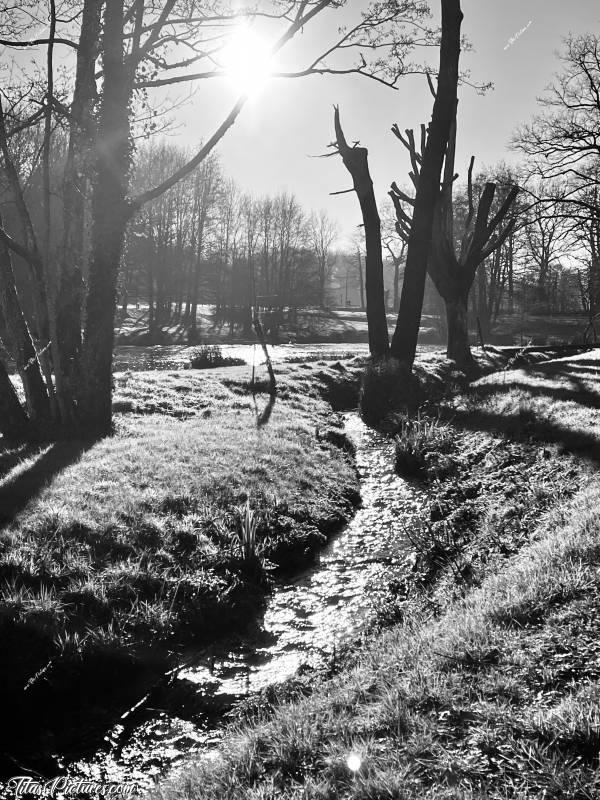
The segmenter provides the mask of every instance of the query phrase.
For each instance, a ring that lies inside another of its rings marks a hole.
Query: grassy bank
[[[25,753],[40,755],[76,747],[89,718],[100,711],[103,722],[132,703],[132,691],[139,696],[171,662],[180,642],[201,642],[244,627],[262,608],[272,567],[298,569],[351,513],[357,496],[357,477],[337,415],[332,412],[329,397],[341,404],[356,396],[356,369],[315,364],[308,368],[291,365],[279,370],[280,389],[274,401],[262,392],[253,397],[248,388],[249,367],[204,371],[125,373],[115,374],[116,434],[100,442],[4,450],[1,456],[0,508],[5,524],[0,536],[0,630],[4,646],[0,655],[0,692],[7,717],[24,722],[8,729],[1,749],[20,758]]]
[[[590,800],[600,795],[599,745],[600,654],[598,613],[600,602],[600,482],[596,471],[600,454],[600,353],[596,352],[486,376],[446,406],[458,444],[452,455],[456,463],[435,489],[463,484],[469,469],[473,481],[481,484],[475,497],[457,504],[447,498],[450,513],[470,499],[481,503],[458,557],[473,567],[465,581],[442,563],[436,608],[416,602],[390,628],[371,636],[350,658],[339,675],[255,718],[233,729],[218,759],[191,767],[156,793],[164,798],[362,798],[568,798]]]

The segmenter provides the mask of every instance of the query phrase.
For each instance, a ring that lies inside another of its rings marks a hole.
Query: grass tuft
[[[451,471],[453,465],[449,455],[453,448],[453,432],[449,425],[445,424],[439,418],[429,418],[422,416],[419,411],[417,416],[412,418],[407,416],[401,418],[399,430],[395,437],[395,468],[398,474],[408,477],[446,477]]]

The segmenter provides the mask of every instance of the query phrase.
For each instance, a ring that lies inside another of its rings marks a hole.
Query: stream
[[[346,413],[345,430],[357,447],[356,459],[360,477],[362,504],[353,519],[325,546],[316,564],[301,574],[277,581],[257,631],[250,636],[186,655],[183,665],[174,673],[171,681],[126,713],[105,738],[105,747],[91,759],[75,763],[66,768],[67,774],[103,781],[137,782],[146,786],[198,756],[216,751],[226,720],[225,713],[236,701],[292,676],[305,665],[317,666],[331,659],[344,641],[356,638],[374,614],[372,600],[374,591],[384,583],[389,565],[410,568],[412,553],[404,532],[420,518],[425,498],[424,491],[394,474],[393,443],[365,426],[356,413]]]
[[[187,368],[192,357],[201,348],[197,346],[179,345],[136,346],[131,345],[119,345],[114,348],[113,371],[118,372],[128,370],[134,371],[147,370],[175,370]],[[288,344],[268,345],[270,358],[275,363],[327,360],[336,360],[358,356],[369,356],[369,347],[367,343],[314,343],[312,344]],[[219,344],[219,349],[224,357],[238,358],[249,364],[261,364],[264,360],[260,345],[256,344]],[[419,344],[418,352],[429,352],[440,350],[440,345]]]

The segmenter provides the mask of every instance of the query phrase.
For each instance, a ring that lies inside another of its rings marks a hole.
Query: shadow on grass
[[[454,410],[452,418],[452,422],[455,426],[466,430],[505,434],[519,438],[535,438],[540,444],[551,443],[560,445],[564,451],[581,455],[600,466],[600,441],[597,436],[580,431],[574,430],[543,418],[536,418],[533,414],[511,417],[497,413],[482,411],[472,411]]]
[[[17,444],[11,443],[0,447],[0,487],[8,474],[23,461],[28,459],[39,453],[42,449],[39,444]]]
[[[590,366],[579,366],[580,362],[575,363],[577,364],[572,364],[567,374],[578,373],[576,374],[583,373],[591,376],[600,378],[600,364],[594,368]],[[557,370],[557,372],[553,374],[559,374]],[[566,371],[564,374],[567,375]]]
[[[577,369],[581,366],[600,368],[600,359],[593,359],[585,358],[583,359],[577,359],[577,361],[571,362],[566,361],[562,363],[566,370],[567,369]],[[554,367],[558,370],[560,366],[561,366],[559,362],[548,362],[547,367]]]
[[[30,501],[37,497],[56,475],[75,462],[92,446],[94,441],[82,441],[57,442],[44,448],[38,446],[25,446],[12,452],[0,453],[0,470],[5,473],[0,485],[0,527],[10,524],[19,512],[25,508]],[[31,458],[36,459],[30,464],[24,463],[23,469],[19,470],[19,463]]]
[[[264,427],[270,420],[276,401],[277,396],[275,392],[271,392],[269,396],[269,401],[261,413],[258,412],[258,408],[256,404],[256,399],[254,398],[257,422],[257,428]]]
[[[564,415],[573,423],[573,427],[553,420],[544,415],[543,410],[536,413],[534,409],[515,405],[515,413],[500,413],[483,408],[467,410],[455,409],[452,423],[466,430],[479,430],[522,438],[533,439],[539,442],[557,444],[565,451],[582,456],[600,465],[600,435],[582,430],[589,422],[589,418],[582,414],[580,426],[577,418],[580,413],[577,408],[564,410]],[[499,377],[497,381],[471,386],[469,395],[477,401],[483,401],[515,390],[531,397],[546,399],[549,412],[556,413],[556,403],[571,403],[588,409],[600,409],[600,393],[589,389],[590,378],[584,379],[576,373],[582,362],[555,361],[531,366],[521,371],[526,375],[516,380],[510,378],[505,382]],[[563,381],[566,385],[549,386],[536,383],[536,379],[555,379]],[[585,364],[596,367],[600,378],[600,362],[586,359]]]
[[[558,387],[537,386],[521,381],[512,380],[505,383],[487,383],[470,391],[478,399],[483,399],[513,389],[525,392],[536,397],[546,397],[552,401],[573,402],[591,408],[600,408],[600,394],[591,391],[583,385],[577,385],[574,389]]]

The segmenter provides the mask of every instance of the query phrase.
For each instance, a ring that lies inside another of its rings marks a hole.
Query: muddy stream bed
[[[424,491],[394,474],[393,443],[366,427],[355,413],[345,414],[345,430],[356,446],[356,459],[360,476],[362,504],[351,522],[329,542],[312,567],[294,578],[277,579],[264,615],[253,634],[185,655],[182,666],[162,685],[129,711],[105,737],[105,745],[93,758],[66,766],[65,773],[103,781],[138,782],[144,786],[184,765],[188,760],[217,748],[227,717],[226,713],[236,701],[292,676],[305,665],[316,666],[329,662],[345,641],[355,639],[373,615],[373,591],[385,584],[385,575],[391,565],[410,567],[412,553],[405,532],[418,523],[425,500]]]

